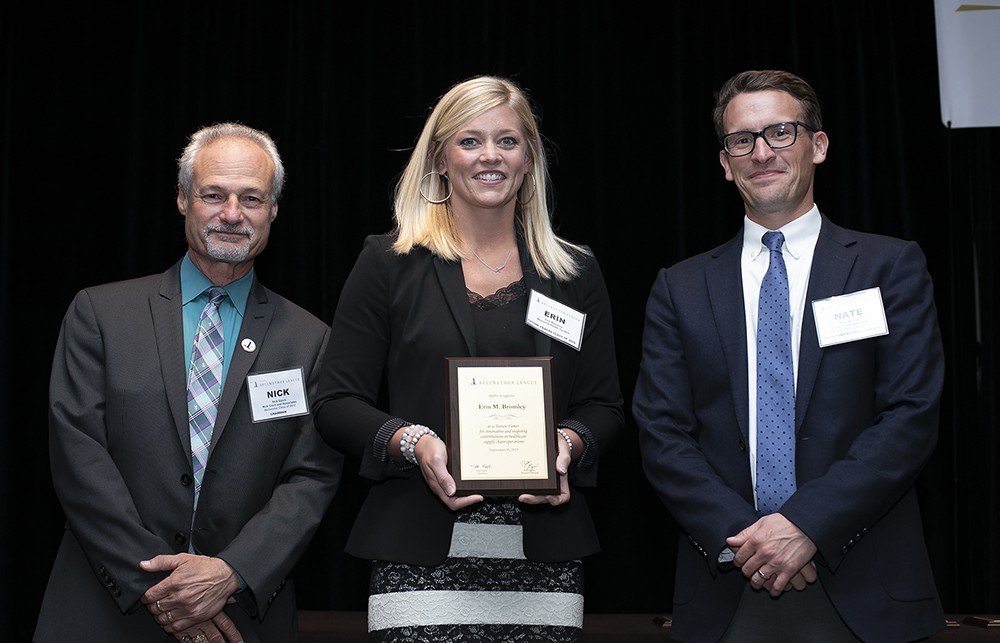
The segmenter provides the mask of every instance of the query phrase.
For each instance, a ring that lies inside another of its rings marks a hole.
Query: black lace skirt
[[[369,639],[372,643],[407,642],[435,643],[490,642],[578,642],[582,640],[583,602],[583,568],[580,560],[561,563],[539,563],[525,560],[521,540],[520,509],[514,499],[488,499],[458,514],[448,558],[439,566],[430,568],[379,561],[373,563],[368,611]]]

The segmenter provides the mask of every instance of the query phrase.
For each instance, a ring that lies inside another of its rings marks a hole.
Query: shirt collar
[[[804,248],[818,236],[822,221],[817,205],[813,204],[812,208],[806,213],[778,229],[784,235],[785,241],[783,247],[791,257],[797,259],[801,257]],[[743,246],[751,261],[755,261],[758,255],[768,250],[762,241],[762,236],[768,229],[752,221],[744,215],[744,231]]]
[[[180,273],[182,304],[185,305],[197,298],[207,289],[214,285],[191,261],[189,255],[185,253],[180,265]],[[245,308],[254,276],[254,270],[252,267],[247,274],[236,281],[221,287],[227,292],[230,300],[238,313],[242,316]]]

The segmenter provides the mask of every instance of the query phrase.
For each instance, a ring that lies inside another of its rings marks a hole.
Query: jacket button
[[[186,487],[191,485],[193,482],[193,477],[189,474],[185,473],[181,475],[180,480],[181,484]]]
[[[182,533],[176,533],[174,537],[175,542],[180,545],[183,545],[187,543],[187,536]]]

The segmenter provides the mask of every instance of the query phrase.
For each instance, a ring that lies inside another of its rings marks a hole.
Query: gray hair
[[[273,203],[277,203],[280,197],[284,180],[284,167],[275,143],[267,133],[239,123],[228,122],[205,127],[192,134],[187,145],[178,161],[178,185],[182,194],[190,195],[194,174],[194,164],[197,156],[205,146],[214,141],[225,138],[243,138],[258,144],[270,157],[274,167],[270,198]]]

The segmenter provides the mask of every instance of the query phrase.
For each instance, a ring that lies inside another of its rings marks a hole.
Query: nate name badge
[[[586,314],[565,305],[532,289],[530,293],[525,323],[538,331],[579,351],[582,343]]]
[[[889,334],[880,289],[876,287],[847,294],[814,301],[812,303],[819,345],[823,347],[880,336]]]
[[[247,378],[247,384],[252,414],[252,419],[254,423],[289,417],[305,415],[310,412],[304,381],[304,373],[301,367],[266,373],[249,374]]]

